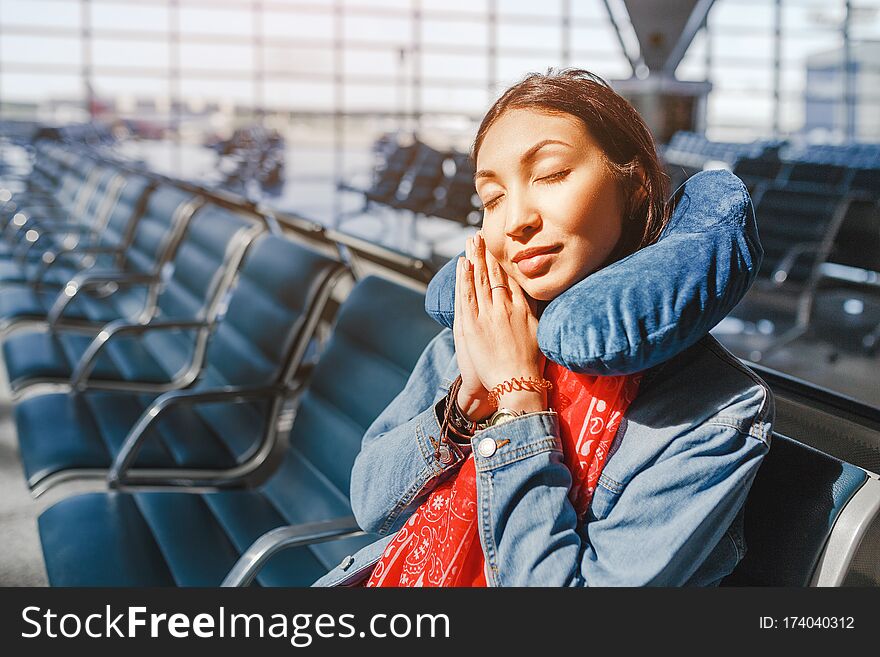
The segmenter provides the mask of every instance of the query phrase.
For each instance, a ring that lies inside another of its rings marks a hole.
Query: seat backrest
[[[60,206],[68,212],[73,213],[78,209],[77,205],[84,203],[86,199],[91,197],[91,193],[94,188],[91,169],[82,170],[72,169],[65,169],[60,175],[58,182],[58,188],[54,196]]]
[[[804,586],[827,583],[834,578],[846,580],[846,573],[830,571],[846,568],[850,578],[864,578],[871,568],[861,563],[864,554],[877,554],[880,539],[880,483],[860,468],[779,434],[773,434],[771,447],[760,468],[745,504],[744,530],[747,553],[735,570],[724,580],[723,585],[754,586]],[[874,563],[873,585],[880,585],[880,569]],[[853,521],[863,527],[862,535],[852,535]],[[850,556],[840,560],[841,550]]]
[[[250,248],[234,281],[226,309],[211,337],[206,356],[208,366],[201,383],[209,388],[224,385],[261,385],[273,383],[281,375],[292,347],[298,340],[311,304],[320,290],[326,287],[328,278],[342,269],[341,263],[287,238],[269,234],[258,237]]]
[[[819,265],[826,259],[841,220],[845,202],[840,195],[831,193],[797,191],[783,187],[770,187],[763,192],[756,208],[756,216],[761,242],[764,249],[764,257],[758,278],[769,279],[790,253],[792,248],[798,245],[808,244],[813,246],[796,260],[786,280],[790,284],[805,284],[813,275]]]
[[[880,203],[860,199],[850,202],[841,226],[834,240],[834,247],[829,258],[831,262],[873,271],[880,271]]]
[[[830,164],[820,164],[808,162],[794,163],[790,169],[787,178],[788,182],[825,186],[830,188],[838,187],[844,183],[849,171],[845,166]]]
[[[84,225],[94,230],[99,230],[103,227],[103,223],[107,219],[120,190],[120,178],[118,172],[108,167],[102,167],[95,186],[86,204],[84,212],[79,216],[71,217],[79,224]]]
[[[249,221],[242,216],[215,205],[210,204],[199,209],[191,221],[172,262],[173,272],[163,286],[156,302],[156,319],[162,321],[175,320],[212,319],[212,315],[241,260],[249,243],[264,226],[260,223]],[[194,345],[195,331],[154,331],[144,334],[143,343],[170,377],[179,371],[190,359]]]
[[[757,179],[769,181],[775,180],[780,171],[782,164],[777,158],[760,158],[743,158],[738,160],[734,166],[733,173],[742,179],[747,180],[753,180]]]
[[[133,227],[145,210],[151,182],[148,178],[136,175],[127,175],[124,180],[117,199],[112,208],[98,239],[98,245],[110,248],[123,245],[129,235],[133,234]]]
[[[403,176],[415,158],[421,143],[417,142],[405,145],[401,145],[395,142],[385,160],[380,165],[374,175],[374,181],[372,187],[367,193],[367,197],[376,202],[388,202],[392,200]]]
[[[226,311],[212,333],[205,356],[205,367],[195,388],[215,388],[228,385],[245,386],[269,385],[286,380],[298,368],[337,277],[344,269],[342,263],[291,240],[277,235],[265,234],[257,238],[249,249],[233,285]],[[266,419],[265,403],[199,406],[196,411],[227,445],[232,453],[239,456],[253,445]],[[243,425],[249,429],[241,431],[243,414],[253,419]]]
[[[133,227],[133,234],[125,252],[125,266],[128,271],[150,274],[158,274],[161,267],[174,253],[194,209],[198,198],[191,193],[165,184],[160,184],[149,196],[144,214]]]
[[[467,225],[478,225],[482,219],[481,206],[475,187],[474,179],[475,171],[474,166],[468,155],[463,153],[456,153],[444,162],[445,183],[437,190],[438,196],[436,205],[431,211],[432,215],[452,220]]]
[[[357,284],[341,306],[333,332],[322,353],[307,387],[300,398],[289,439],[288,450],[277,472],[262,488],[281,515],[291,524],[330,519],[351,514],[349,499],[350,473],[365,431],[404,387],[419,357],[429,342],[442,328],[424,312],[424,295],[381,278],[367,277]],[[328,569],[352,550],[352,541],[341,541],[312,546],[312,550]]]
[[[880,200],[880,169],[876,168],[864,168],[856,170],[850,182],[850,191],[867,197],[875,201]]]
[[[403,176],[391,202],[391,206],[417,211],[427,211],[434,203],[434,191],[443,179],[443,162],[445,158],[444,153],[423,144],[420,148],[413,163]]]

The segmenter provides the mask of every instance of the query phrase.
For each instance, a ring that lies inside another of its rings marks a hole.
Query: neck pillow
[[[548,358],[572,371],[600,375],[630,374],[658,365],[694,344],[727,315],[743,297],[757,274],[763,254],[751,201],[743,182],[726,170],[703,171],[691,177],[675,192],[675,210],[657,242],[586,277],[550,302],[540,317],[537,335],[539,347]],[[454,292],[456,257],[435,274],[426,292],[426,312],[441,324],[451,329],[454,318]]]

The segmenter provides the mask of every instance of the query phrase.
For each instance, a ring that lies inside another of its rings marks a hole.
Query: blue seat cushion
[[[164,558],[151,534],[148,526],[138,512],[131,496],[118,494],[89,494],[69,498],[45,511],[39,518],[38,525],[48,579],[52,586],[174,586],[175,582],[165,563]]]
[[[138,286],[119,290],[115,294],[100,296],[87,292],[80,292],[67,307],[63,315],[64,319],[105,323],[121,318],[131,318],[137,315],[143,307],[146,296],[146,288]],[[36,291],[28,285],[14,284],[0,288],[0,322],[7,323],[22,320],[44,320],[58,295],[57,289],[42,290]]]
[[[19,390],[24,384],[42,381],[66,381],[70,379],[73,370],[92,341],[94,336],[66,331],[53,333],[45,332],[25,332],[11,335],[3,344],[3,353],[10,385],[13,390]],[[169,375],[139,340],[128,339],[109,342],[97,357],[90,378],[113,381],[140,381],[157,383],[170,381]]]
[[[95,493],[75,496],[57,503],[39,517],[39,529],[49,581],[52,586],[218,586],[242,553],[262,534],[291,522],[258,491],[230,491],[199,495],[169,492],[131,493]],[[257,583],[266,586],[308,586],[337,563],[329,563],[310,547],[300,547],[283,551],[271,559],[258,576]],[[372,535],[333,542],[346,553],[352,553],[378,538]]]
[[[553,300],[545,309],[539,321],[538,344],[545,356],[573,371],[602,375],[634,373],[661,363],[694,344],[727,315],[742,298],[758,273],[763,253],[747,188],[731,172],[718,170],[696,173],[676,192],[674,213],[658,242],[586,277]],[[426,294],[426,311],[443,325],[451,328],[454,318],[454,290],[456,258],[451,259],[432,280]]]
[[[93,390],[82,393],[62,393],[38,395],[24,400],[15,407],[15,415],[22,463],[27,480],[32,487],[46,477],[63,470],[109,468],[128,434],[154,397],[135,393]],[[167,410],[152,427],[134,463],[135,467],[175,467],[232,468],[242,452],[229,447],[193,407],[180,407]],[[248,405],[240,405],[238,412],[230,413],[226,421],[242,442],[252,444],[264,429]]]

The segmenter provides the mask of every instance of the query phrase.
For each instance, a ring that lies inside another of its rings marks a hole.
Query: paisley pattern
[[[458,472],[436,487],[397,533],[365,582],[366,587],[385,586],[418,587],[486,586],[483,552],[478,537],[476,475],[474,459],[471,454],[462,464]],[[600,377],[572,372],[548,359],[544,376],[554,384],[548,396],[549,406],[557,411],[565,462],[572,475],[572,487],[569,496],[581,523],[587,511],[610,448],[627,408],[637,395],[641,375]]]

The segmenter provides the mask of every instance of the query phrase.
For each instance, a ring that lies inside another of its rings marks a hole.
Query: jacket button
[[[342,561],[339,566],[340,569],[344,571],[348,569],[354,562],[353,556],[349,555],[344,557]]]
[[[477,450],[480,455],[486,458],[490,457],[496,452],[497,446],[495,440],[487,437],[481,440],[478,445]]]

